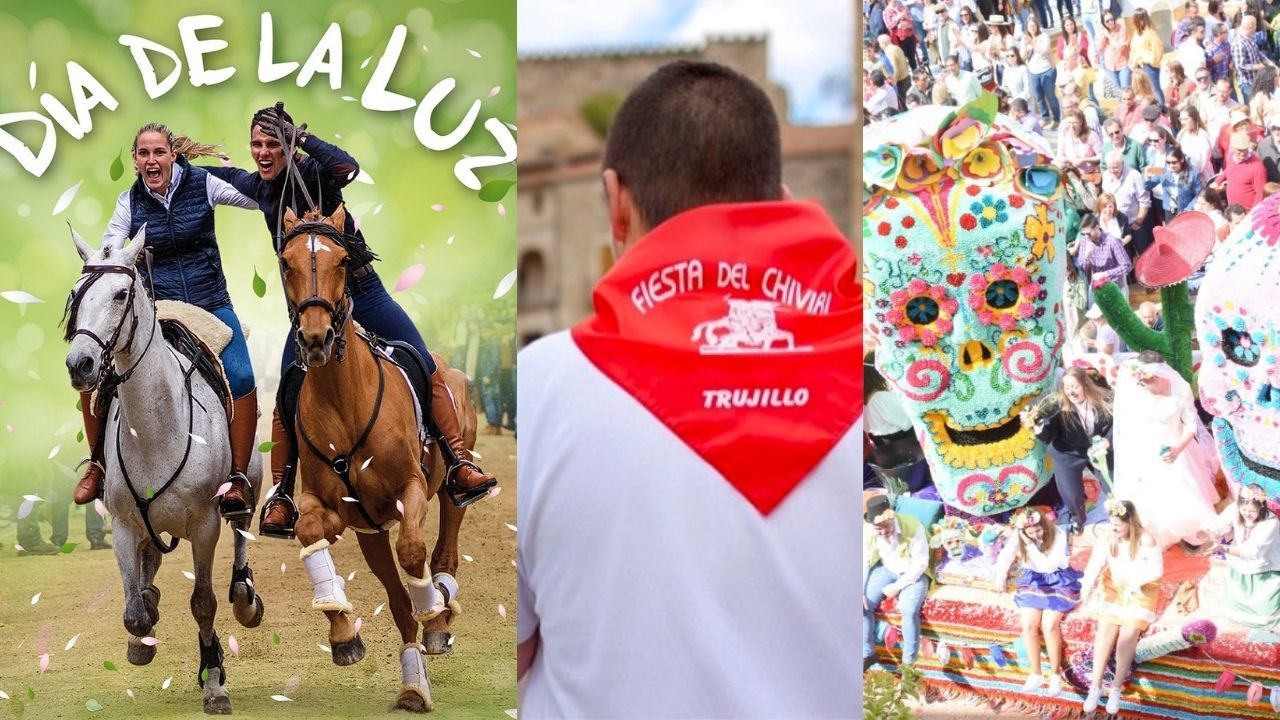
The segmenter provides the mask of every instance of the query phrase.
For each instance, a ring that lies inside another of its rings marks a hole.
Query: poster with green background
[[[0,1],[0,212],[0,540],[0,639],[7,648],[0,662],[0,716],[79,717],[106,707],[108,714],[198,714],[198,694],[159,696],[160,680],[140,677],[101,688],[105,657],[122,667],[119,616],[106,610],[92,622],[109,628],[91,672],[54,681],[60,700],[50,701],[51,682],[70,631],[45,628],[46,619],[21,616],[46,571],[13,563],[14,525],[21,510],[39,515],[80,476],[74,467],[87,455],[75,393],[68,380],[60,320],[81,266],[67,224],[97,248],[118,197],[136,178],[129,150],[139,126],[155,121],[202,142],[218,144],[236,166],[253,170],[248,141],[253,112],[281,100],[296,122],[355,157],[362,171],[344,191],[346,203],[379,260],[377,272],[434,351],[453,356],[458,325],[505,326],[515,323],[515,3],[471,0],[287,2],[197,2],[149,0]],[[215,224],[230,296],[244,326],[261,396],[260,438],[265,439],[289,323],[272,245],[260,212],[219,206]],[[253,678],[264,685],[248,716],[349,717],[384,713],[399,674],[393,647],[352,677],[372,689],[364,698],[347,686],[321,687],[318,674],[303,680],[315,693],[307,710],[269,699],[291,675]],[[500,646],[480,671],[458,666],[452,703],[437,702],[447,717],[493,717],[514,706],[514,670],[509,685]],[[183,662],[167,671],[194,687],[194,627],[187,613],[171,615],[172,650]],[[294,639],[314,663],[323,634],[309,616],[313,637]],[[266,654],[262,667],[287,669],[290,657]],[[279,634],[265,633],[264,648],[280,647]],[[94,586],[71,607],[92,606]],[[172,606],[185,607],[186,591],[179,587]],[[147,691],[158,705],[142,705]],[[250,673],[233,674],[244,685]]]

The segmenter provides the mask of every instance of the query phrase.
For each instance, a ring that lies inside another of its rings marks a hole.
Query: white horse
[[[106,245],[96,253],[72,229],[72,238],[85,266],[68,302],[67,331],[70,347],[66,362],[73,387],[81,391],[99,388],[105,376],[120,384],[103,428],[105,471],[104,501],[112,516],[114,549],[123,581],[125,602],[124,625],[129,634],[127,658],[135,665],[145,665],[155,657],[156,647],[149,638],[158,619],[159,590],[153,583],[163,555],[184,539],[191,543],[196,583],[189,604],[199,628],[201,662],[198,679],[204,690],[203,707],[207,714],[231,713],[221,646],[213,626],[218,603],[212,587],[212,565],[221,527],[216,494],[232,469],[225,411],[213,389],[191,369],[191,362],[163,339],[154,304],[136,266],[144,248],[145,226],[128,247],[117,251]],[[244,537],[236,532],[231,598],[236,619],[247,628],[261,623],[264,605],[254,591]],[[256,498],[262,481],[262,458],[255,452],[247,474]],[[249,518],[232,523],[236,529],[247,529]]]

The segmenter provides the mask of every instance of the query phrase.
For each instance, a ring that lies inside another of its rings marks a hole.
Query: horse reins
[[[345,292],[335,305],[320,295],[318,284],[318,253],[316,235],[328,237],[346,250],[345,234],[326,223],[318,221],[299,222],[282,241],[278,259],[283,287],[287,287],[284,276],[287,264],[282,254],[289,241],[304,234],[309,238],[311,295],[296,304],[289,299],[286,291],[286,303],[297,346],[295,362],[302,366],[305,347],[302,339],[298,334],[301,313],[311,307],[319,307],[328,313],[335,335],[335,357],[341,363],[345,358],[345,327],[351,315],[351,299]],[[349,257],[342,261],[344,265],[348,263]]]
[[[103,366],[94,382],[100,393],[114,394],[115,390],[129,380],[152,345],[159,320],[154,321],[147,343],[132,365],[122,373],[116,373],[107,356],[116,353],[126,319],[131,318],[129,334],[124,346],[128,348],[132,346],[140,319],[134,307],[138,277],[136,268],[117,265],[86,265],[82,269],[82,275],[89,278],[71,292],[63,315],[67,329],[63,339],[69,342],[79,335],[84,335],[101,348],[104,354]],[[109,339],[105,341],[91,330],[76,327],[78,312],[88,288],[108,273],[124,274],[130,278],[127,299],[127,309],[121,316]],[[160,538],[149,519],[149,506],[171,486],[182,472],[189,458],[193,440],[195,399],[192,390],[192,378],[195,368],[194,362],[184,373],[184,380],[189,406],[189,424],[184,454],[177,469],[162,485],[149,496],[139,494],[128,472],[122,446],[122,425],[118,420],[116,436],[117,456],[123,479],[139,511],[152,542],[161,552],[166,554],[175,550],[181,540],[173,536],[167,545]],[[151,272],[151,258],[149,250],[146,255],[149,279]],[[119,420],[119,406],[115,413]]]

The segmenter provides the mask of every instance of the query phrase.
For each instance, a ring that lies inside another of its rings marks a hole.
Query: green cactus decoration
[[[1163,331],[1149,329],[1135,313],[1115,282],[1109,282],[1095,290],[1095,301],[1118,335],[1132,351],[1154,350],[1161,354],[1168,365],[1176,370],[1197,391],[1196,377],[1193,371],[1192,340],[1194,333],[1194,307],[1190,300],[1186,281],[1160,288],[1164,320]]]

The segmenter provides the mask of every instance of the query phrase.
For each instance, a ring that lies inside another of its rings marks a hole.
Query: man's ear
[[[608,206],[613,247],[615,256],[621,256],[626,249],[633,227],[636,222],[634,203],[629,189],[622,185],[616,170],[606,169],[603,173],[603,178]]]

